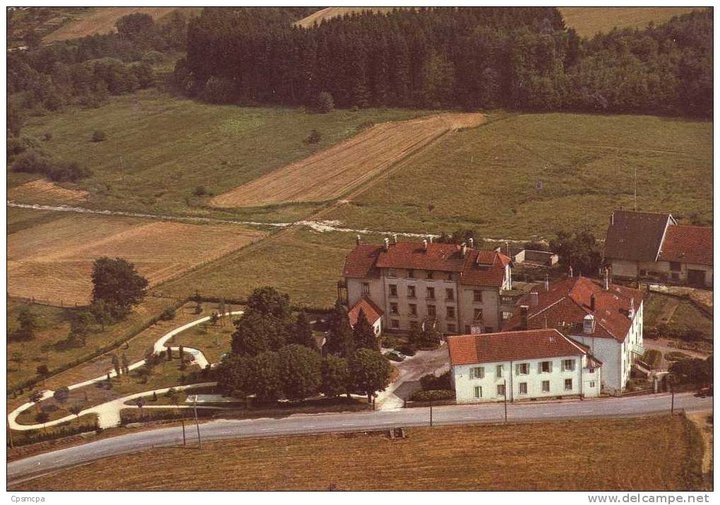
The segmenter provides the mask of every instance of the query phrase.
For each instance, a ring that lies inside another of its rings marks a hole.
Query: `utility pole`
[[[201,449],[201,437],[200,433],[198,417],[197,412],[197,395],[194,395],[194,413],[198,438],[198,448]]]
[[[507,379],[504,379],[504,390],[503,388],[504,394],[504,422],[507,423]]]
[[[674,412],[674,393],[673,380],[673,376],[669,373],[667,377],[669,388],[670,386],[671,394],[671,416]]]

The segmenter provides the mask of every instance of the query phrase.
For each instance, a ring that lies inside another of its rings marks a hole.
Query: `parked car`
[[[695,396],[698,397],[704,398],[709,396],[713,396],[713,386],[711,385],[709,386],[701,387],[698,391]]]
[[[384,356],[390,360],[398,362],[401,362],[406,359],[405,355],[396,350],[392,350],[385,353]]]

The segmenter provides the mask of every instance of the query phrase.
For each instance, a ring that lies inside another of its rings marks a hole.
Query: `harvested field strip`
[[[124,258],[135,264],[138,272],[145,276],[153,286],[184,273],[193,268],[228,254],[263,236],[261,232],[253,231],[234,225],[197,225],[174,222],[149,222],[145,220],[114,217],[86,216],[65,217],[11,234],[8,238],[8,288],[11,296],[41,300],[56,304],[85,304],[89,302],[92,288],[90,276],[94,259],[104,256]]]
[[[579,36],[591,37],[600,32],[608,32],[615,28],[621,29],[628,28],[645,29],[651,21],[656,25],[667,22],[673,17],[688,13],[699,9],[688,7],[564,7],[559,9],[568,28],[575,29]]]
[[[336,17],[369,11],[376,13],[388,13],[395,9],[392,7],[372,7],[329,7],[320,10],[296,22],[295,25],[304,28],[312,28],[315,23],[319,24],[323,21]]]
[[[387,170],[395,164],[450,130],[477,126],[485,120],[483,114],[441,114],[433,117],[401,122],[386,123],[374,126],[347,141],[295,163],[279,169],[212,199],[211,205],[224,208],[262,206],[282,203],[324,201],[337,198],[366,181]]]
[[[571,421],[500,426],[468,426],[407,429],[408,439],[392,440],[381,433],[284,437],[265,439],[232,440],[203,443],[203,449],[155,448],[147,452],[108,458],[21,483],[12,488],[19,490],[254,490],[258,491],[281,490],[440,490],[506,491],[575,490],[698,490],[702,448],[690,422],[680,415],[629,419]]]
[[[54,31],[43,38],[44,43],[68,40],[96,34],[104,34],[116,31],[115,26],[116,21],[124,16],[135,13],[139,13],[148,14],[157,20],[159,18],[168,14],[176,8],[152,8],[148,7],[142,8],[125,7],[121,8],[115,7],[100,7],[80,16],[76,19]]]
[[[43,179],[38,179],[26,183],[8,190],[8,200],[25,201],[42,204],[51,203],[78,203],[86,201],[88,196],[88,192],[83,190],[74,190],[64,188],[56,184]]]

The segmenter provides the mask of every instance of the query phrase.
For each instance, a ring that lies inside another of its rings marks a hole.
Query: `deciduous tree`
[[[350,378],[347,359],[329,354],[323,360],[321,368],[321,392],[327,397],[333,397],[347,393],[350,389]]]
[[[102,257],[94,261],[92,276],[93,288],[93,302],[104,301],[108,311],[115,318],[123,318],[131,311],[132,307],[142,301],[146,293],[148,281],[136,271],[134,265],[126,260],[121,258],[112,259],[107,257]]]
[[[374,394],[385,389],[389,385],[392,368],[388,361],[379,351],[375,351],[368,349],[358,349],[353,353],[348,362],[348,366],[353,388],[356,392],[360,392],[367,395],[368,402],[371,402]]]
[[[291,344],[280,349],[278,353],[280,376],[282,380],[282,389],[285,397],[292,400],[299,400],[316,395],[319,391],[321,383],[321,358],[319,354],[305,346],[297,344]]]

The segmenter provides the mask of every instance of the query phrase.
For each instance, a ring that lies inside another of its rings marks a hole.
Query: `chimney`
[[[470,248],[474,248],[474,239],[471,237],[468,239],[469,245]]]
[[[526,305],[521,305],[520,307],[521,319],[521,330],[527,330],[528,328],[528,317],[529,307]]]
[[[461,252],[463,259],[466,255],[467,251],[467,247],[466,243],[463,242],[461,246]]]
[[[631,301],[630,308],[628,314],[629,319],[633,319],[635,314],[634,299],[634,297],[631,297]]]
[[[604,288],[605,290],[609,290],[609,283],[610,285],[609,278],[609,269],[606,267],[604,270]]]
[[[549,278],[548,274],[546,274],[544,283],[545,291],[549,291]]]
[[[594,294],[591,294],[590,301],[590,310],[593,312],[595,312],[596,308],[596,298]]]
[[[398,243],[397,234],[393,234],[393,243],[396,244]]]
[[[591,334],[594,333],[595,324],[595,320],[593,315],[588,314],[584,317],[583,324],[583,333],[587,334]]]
[[[361,245],[361,236],[358,234],[356,237],[356,245]]]
[[[383,247],[385,251],[388,251],[389,249],[389,240],[388,238],[384,238],[384,243]]]
[[[423,247],[424,251],[427,251],[428,247],[428,241],[427,239],[423,239]]]
[[[539,301],[539,295],[537,291],[532,291],[530,294],[530,307],[535,307],[538,305]]]

